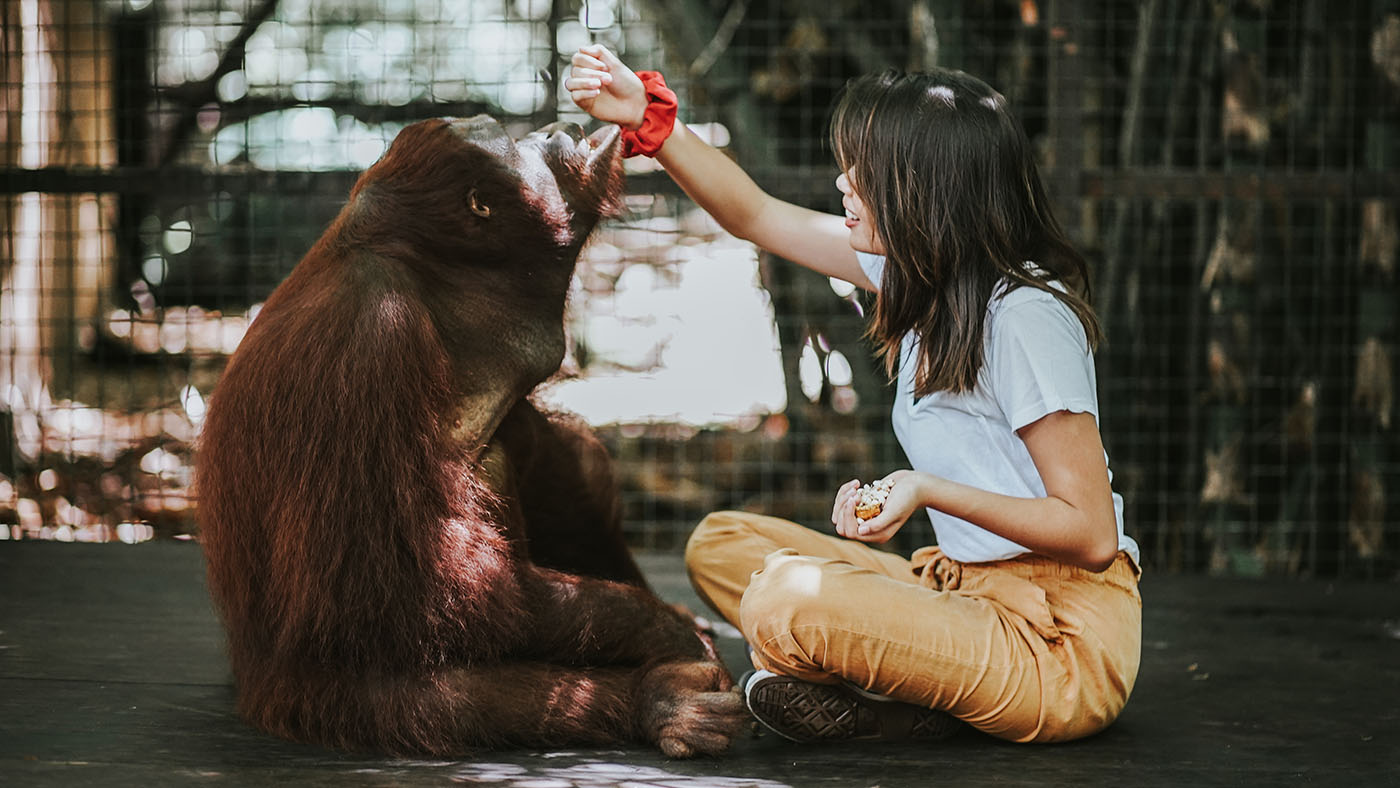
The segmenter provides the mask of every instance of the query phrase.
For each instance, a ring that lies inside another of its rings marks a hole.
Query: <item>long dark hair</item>
[[[1073,247],[1053,216],[1026,134],[1001,95],[981,80],[957,70],[935,69],[926,73],[883,72],[849,81],[834,112],[830,134],[839,167],[847,174],[860,201],[870,209],[877,235],[886,249],[886,263],[869,331],[892,379],[897,373],[901,341],[910,330],[921,340],[914,380],[916,397],[940,391],[964,392],[974,388],[982,361],[984,319],[989,300],[1001,279],[1013,289],[1027,285],[1051,293],[1077,314],[1092,349],[1103,339],[1091,305],[1086,261]],[[1063,291],[1050,284],[1057,280],[1066,287]]]

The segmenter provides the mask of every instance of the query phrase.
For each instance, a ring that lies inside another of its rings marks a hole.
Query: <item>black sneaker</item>
[[[925,708],[869,693],[847,684],[835,685],[816,684],[762,670],[747,672],[741,679],[746,704],[753,715],[763,726],[788,739],[798,742],[853,740],[904,740],[935,741],[947,738],[963,725],[958,719],[944,712]]]

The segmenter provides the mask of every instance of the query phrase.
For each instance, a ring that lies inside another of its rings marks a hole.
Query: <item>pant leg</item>
[[[738,511],[720,511],[705,517],[692,534],[686,547],[685,560],[692,585],[703,600],[732,624],[742,630],[739,614],[740,602],[754,573],[763,568],[765,556],[786,547],[802,555],[821,556],[841,561],[911,583],[918,581],[907,558],[870,547],[866,544],[823,533],[780,518]]]
[[[845,561],[784,550],[770,554],[743,596],[740,608],[741,629],[754,649],[754,661],[776,672],[816,682],[848,681],[870,691],[926,707],[945,710],[988,734],[1015,741],[1058,741],[1082,737],[1106,727],[1122,708],[1136,673],[1138,625],[1134,577],[1133,593],[1106,585],[1086,572],[1068,579],[1051,572],[1055,600],[1071,600],[1071,613],[1102,603],[1122,625],[1079,617],[1060,632],[1060,616],[1036,581],[1041,576],[997,567],[977,567],[968,588],[936,589],[895,579]],[[1099,629],[1114,630],[1115,634],[1100,637]]]
[[[1042,682],[1043,712],[1033,740],[1047,742],[1080,738],[1103,730],[1118,717],[1132,692],[1139,668],[1141,648],[1141,599],[1138,589],[1139,569],[1128,554],[1121,554],[1113,566],[1100,574],[1034,556],[987,567],[987,572],[1029,582],[1044,592],[1045,607],[1052,613],[1055,636],[1044,641],[1045,648],[1036,655]],[[966,570],[962,579],[967,586]]]
[[[953,571],[924,571],[923,583],[908,560],[853,541],[823,534],[784,520],[740,512],[722,512],[706,517],[687,545],[686,564],[698,594],[744,633],[754,651],[754,663],[779,673],[822,683],[845,681],[889,697],[950,712],[989,734],[1016,741],[1060,741],[1091,735],[1111,723],[1125,704],[1137,674],[1141,628],[1136,568],[1126,555],[1102,575],[1034,556],[989,564],[955,564],[932,549],[929,566],[944,563]]]

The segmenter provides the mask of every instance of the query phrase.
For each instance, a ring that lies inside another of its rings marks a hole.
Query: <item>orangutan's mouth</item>
[[[600,128],[580,141],[580,148],[586,146],[586,157],[587,163],[591,167],[595,160],[602,152],[607,151],[616,140],[615,139],[620,133],[620,127],[611,124]]]

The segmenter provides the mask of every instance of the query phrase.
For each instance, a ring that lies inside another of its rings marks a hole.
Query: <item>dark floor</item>
[[[195,544],[81,545],[0,542],[0,785],[413,785],[459,783],[542,788],[553,786],[828,786],[1132,785],[1243,786],[1283,784],[1400,785],[1400,584],[1145,577],[1145,637],[1142,669],[1133,700],[1118,723],[1102,735],[1066,746],[1010,745],[970,732],[933,746],[802,747],[768,736],[740,741],[724,758],[675,762],[647,749],[497,753],[471,760],[410,762],[342,755],[276,740],[244,727],[232,714],[232,695],[218,627],[205,594],[199,550]],[[644,566],[662,596],[698,607],[674,555],[643,555]],[[731,637],[720,644],[732,668],[742,662],[743,643]]]

